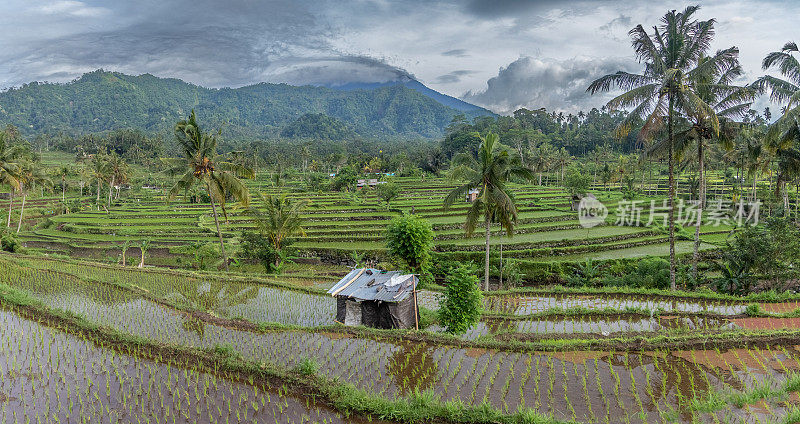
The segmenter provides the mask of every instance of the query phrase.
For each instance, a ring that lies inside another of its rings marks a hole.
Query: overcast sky
[[[144,0],[128,1],[74,0],[2,0],[0,8],[0,87],[16,86],[31,81],[68,81],[97,68],[135,74],[150,73],[212,87],[235,87],[263,81],[296,84],[329,84],[386,81],[410,76],[436,90],[505,114],[519,107],[556,109],[570,112],[602,105],[607,97],[590,97],[584,92],[591,79],[622,69],[638,70],[626,32],[638,23],[653,27],[664,12],[698,2],[664,2],[640,0],[464,0],[283,0]],[[715,49],[738,45],[749,82],[761,75],[760,60],[770,51],[778,50],[786,41],[797,40],[797,18],[800,14],[800,1],[710,0],[701,2],[700,19],[717,18]]]

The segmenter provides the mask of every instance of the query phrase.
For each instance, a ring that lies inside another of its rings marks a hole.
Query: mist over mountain
[[[0,93],[0,125],[13,124],[24,134],[31,135],[62,132],[77,134],[106,131],[121,128],[134,128],[153,133],[170,131],[175,122],[187,116],[193,108],[204,125],[210,128],[222,128],[225,137],[313,137],[319,131],[328,139],[340,137],[387,138],[435,138],[441,136],[454,116],[464,113],[468,118],[493,114],[489,111],[435,91],[414,80],[385,83],[351,83],[343,86],[331,87],[261,83],[237,88],[206,88],[172,78],[161,78],[148,74],[135,76],[98,69],[68,83],[30,83]]]

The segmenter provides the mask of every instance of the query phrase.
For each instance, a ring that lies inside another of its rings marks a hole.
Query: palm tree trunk
[[[15,191],[12,190],[10,193],[10,197],[9,210],[7,220],[7,228],[10,228],[11,214],[12,216],[13,208],[13,204]]]
[[[97,180],[97,187],[96,202],[96,206],[99,211],[100,209],[99,203],[100,195],[100,190],[101,182],[99,178]]]
[[[538,175],[538,185],[541,186],[542,186],[542,172],[539,172]]]
[[[704,170],[704,153],[702,140],[698,140],[698,161],[699,185],[698,214],[698,218],[696,223],[693,258],[692,269],[694,280],[697,281],[698,275],[699,249],[700,243],[700,231],[703,212],[706,200],[706,186]]]
[[[112,192],[115,180],[115,175],[112,175],[112,179],[109,186],[109,192],[108,196],[107,207],[111,208]]]
[[[140,262],[138,266],[138,268],[143,268],[145,259],[146,250],[142,248],[140,248],[141,257]]]
[[[221,253],[223,257],[224,265],[227,272],[229,269],[228,263],[228,259],[225,251],[223,238],[221,232],[219,224],[218,216],[215,203],[214,202],[213,197],[210,192],[210,188],[207,184],[207,191],[209,195],[216,228],[218,235],[220,243],[221,249]]]
[[[484,290],[487,291],[489,290],[489,277],[490,255],[490,236],[491,220],[489,216],[486,216],[485,223],[486,228],[485,231],[485,261]]]
[[[672,95],[669,93],[668,128],[668,166],[669,182],[668,199],[669,243],[670,265],[670,285],[672,290],[676,290],[676,269],[675,246],[675,234],[674,199],[675,195],[674,162],[674,133],[673,124],[674,102]]]
[[[126,250],[123,249],[122,252],[122,265],[123,267],[126,266]]]
[[[62,203],[65,202],[65,179],[62,175]]]
[[[18,234],[20,231],[23,218],[24,210],[27,194],[28,193],[24,193],[23,196],[23,200],[22,202],[20,214],[18,222],[18,227],[16,231]]]

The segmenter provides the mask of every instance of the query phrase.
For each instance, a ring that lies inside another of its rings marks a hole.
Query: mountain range
[[[353,137],[374,138],[435,138],[441,136],[454,116],[464,114],[469,118],[494,115],[490,111],[435,91],[412,79],[385,83],[354,83],[333,87],[261,83],[237,88],[206,88],[172,78],[161,78],[148,74],[135,76],[97,69],[67,83],[32,83],[0,92],[0,125],[13,124],[25,135],[64,133],[75,134],[95,133],[122,128],[136,128],[149,133],[168,133],[176,121],[185,118],[193,108],[202,124],[212,129],[221,128],[225,137],[295,137],[332,139]]]

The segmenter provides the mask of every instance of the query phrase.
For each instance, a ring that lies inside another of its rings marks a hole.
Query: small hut
[[[586,194],[576,194],[572,195],[571,200],[571,210],[578,210],[580,203],[584,198],[592,200],[596,200],[596,198],[593,194],[589,193],[584,193]]]
[[[327,293],[337,298],[337,321],[346,325],[363,325],[378,328],[418,328],[419,319],[416,295],[417,276],[410,274],[402,274],[398,271],[388,271],[366,268],[356,268],[349,273],[330,289]]]
[[[468,190],[466,195],[466,199],[465,199],[467,203],[471,203],[476,201],[480,194],[480,190],[476,188]]]

